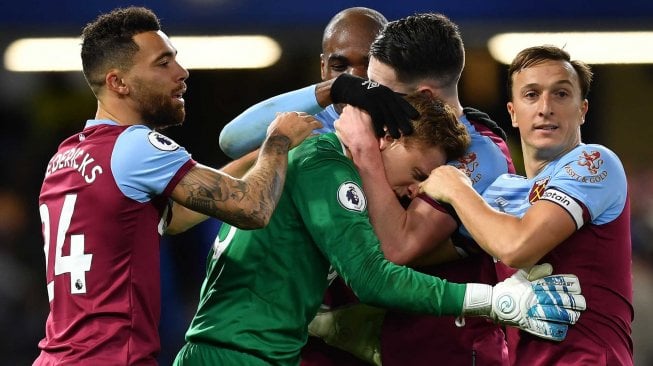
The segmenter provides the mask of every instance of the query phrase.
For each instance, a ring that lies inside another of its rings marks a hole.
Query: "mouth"
[[[537,130],[550,131],[557,130],[559,126],[546,124],[547,125],[543,125],[535,126],[534,129]]]
[[[184,102],[183,95],[186,91],[187,89],[185,86],[173,92],[172,97],[174,99],[176,99],[182,102],[182,103]]]

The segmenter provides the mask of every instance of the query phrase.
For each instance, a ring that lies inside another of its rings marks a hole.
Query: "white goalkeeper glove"
[[[380,339],[381,328],[386,310],[360,303],[331,310],[320,311],[310,323],[308,329],[310,335],[320,338],[330,345],[350,353],[362,360],[372,365],[381,366]]]
[[[468,284],[463,305],[463,315],[476,316],[486,316],[498,323],[518,327],[525,331],[545,339],[557,341],[564,340],[569,325],[576,323],[580,316],[580,311],[585,310],[586,304],[584,296],[582,295],[578,278],[572,274],[552,275],[552,268],[550,264],[543,264],[532,267],[529,272],[521,269],[512,276],[494,286],[479,284]]]

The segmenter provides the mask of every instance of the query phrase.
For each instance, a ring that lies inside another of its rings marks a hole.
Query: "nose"
[[[553,111],[551,103],[551,94],[547,93],[544,93],[540,99],[540,110],[539,114],[542,116],[553,115]]]
[[[419,184],[417,183],[416,183],[409,185],[407,188],[407,193],[408,197],[412,200],[412,199],[416,198],[419,193]]]
[[[181,81],[182,81],[186,80],[189,76],[189,71],[185,68],[179,63],[177,61],[177,66],[178,66],[181,72],[180,76],[179,77]]]

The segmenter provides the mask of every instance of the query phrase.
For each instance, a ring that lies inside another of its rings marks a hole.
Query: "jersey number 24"
[[[92,254],[84,254],[84,234],[69,234],[68,231],[75,206],[77,194],[70,194],[65,196],[64,202],[58,222],[54,248],[55,252],[54,259],[54,276],[70,273],[70,286],[71,294],[82,294],[86,293],[86,279],[85,272],[90,270],[92,259]],[[51,221],[49,209],[46,204],[41,204],[39,208],[43,229],[46,275],[50,263],[48,263],[49,254],[52,249],[52,244],[50,235],[51,231],[50,225]],[[70,239],[70,254],[66,256],[62,256],[62,249],[68,235]],[[49,301],[52,301],[54,294],[54,281],[49,281],[47,286]]]

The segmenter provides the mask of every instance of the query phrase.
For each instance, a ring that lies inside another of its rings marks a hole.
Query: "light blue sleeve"
[[[489,138],[480,134],[465,118],[461,118],[461,122],[467,129],[470,135],[471,143],[464,156],[456,160],[447,163],[465,172],[471,180],[474,188],[477,192],[481,193],[502,174],[508,173],[508,164],[505,156],[499,147]]]
[[[167,137],[142,125],[128,127],[117,139],[111,156],[111,168],[116,182],[119,188],[125,195],[139,202],[148,202],[152,197],[162,193],[180,168],[191,159],[190,154],[183,148]]]
[[[556,188],[573,197],[584,204],[590,212],[592,223],[599,225],[610,222],[620,215],[627,201],[627,179],[622,163],[615,153],[602,145],[592,144],[582,144],[561,158],[556,168],[556,174],[552,176],[546,189]]]
[[[339,118],[339,114],[337,113],[333,104],[328,106],[322,111],[313,116],[322,123],[324,127],[314,130],[314,133],[321,134],[335,132],[334,122]]]
[[[227,124],[222,130],[219,137],[219,145],[223,152],[232,159],[236,159],[257,148],[261,145],[265,138],[268,127],[274,119],[277,112],[298,111],[305,112],[311,114],[315,114],[319,112],[323,109],[318,103],[315,96],[315,85],[311,85],[300,89],[282,94],[268,99],[258,103],[250,107]]]

